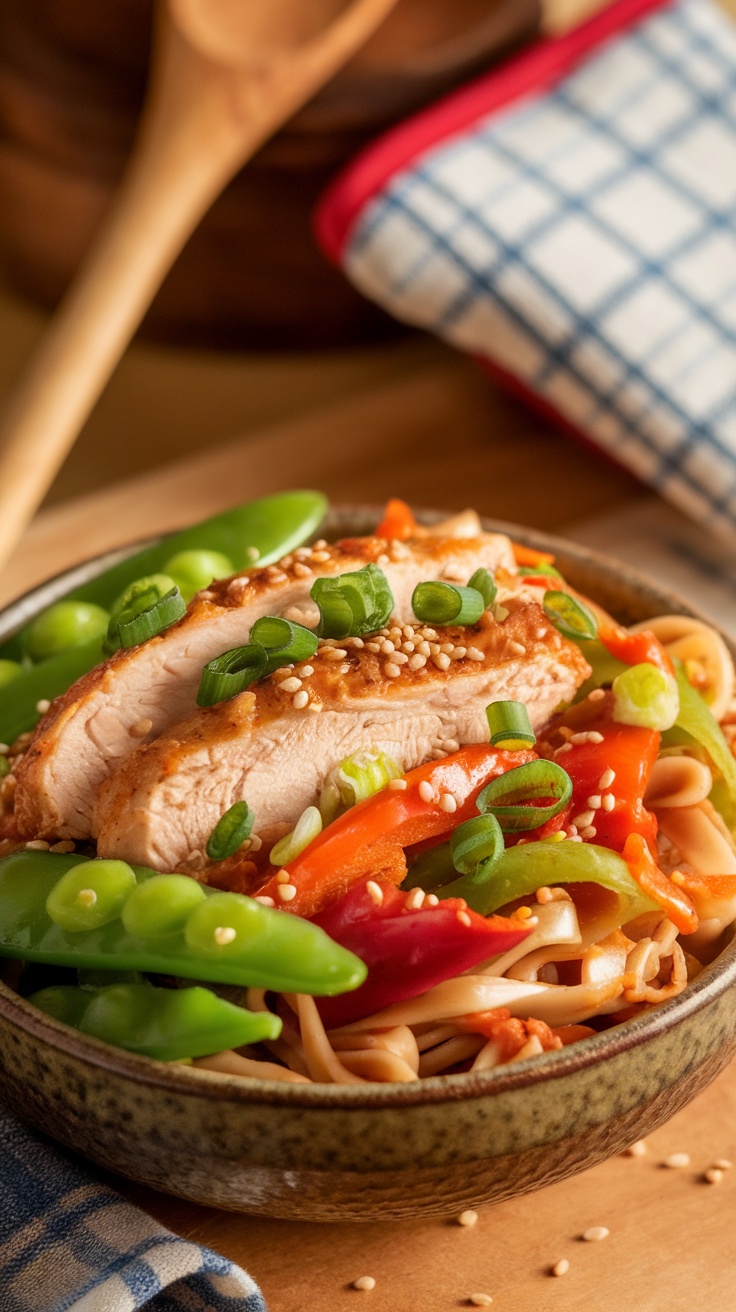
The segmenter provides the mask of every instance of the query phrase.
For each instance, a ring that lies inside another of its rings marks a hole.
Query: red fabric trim
[[[316,235],[327,256],[339,265],[353,226],[364,206],[375,196],[395,173],[409,165],[415,158],[438,143],[460,133],[479,118],[504,107],[528,93],[541,91],[558,81],[590,51],[672,0],[617,0],[577,28],[556,38],[542,39],[505,63],[384,134],[355,158],[330,185],[317,205],[314,217]]]

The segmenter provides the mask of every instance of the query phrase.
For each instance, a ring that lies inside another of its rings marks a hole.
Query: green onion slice
[[[320,609],[320,621],[317,632],[320,637],[337,639],[376,631],[385,625],[390,618],[394,607],[394,599],[386,576],[380,568],[373,564],[369,564],[359,570],[334,577],[318,578],[313,585],[310,594]]]
[[[483,598],[486,610],[494,601],[497,593],[497,587],[495,581],[489,571],[486,568],[482,567],[475,571],[469,580],[467,586],[480,592]]]
[[[494,814],[504,832],[517,832],[539,828],[566,806],[572,795],[572,781],[565,771],[554,762],[539,759],[515,768],[492,780],[479,794],[476,804],[481,814]],[[532,803],[548,799],[547,805],[537,806]]]
[[[526,707],[521,701],[497,701],[485,708],[489,726],[491,744],[506,750],[515,750],[533,745],[537,740],[532,728]]]
[[[245,690],[267,672],[268,664],[268,654],[265,648],[259,644],[250,644],[229,650],[204,665],[197,697],[197,705],[201,707],[209,706],[230,698]]]
[[[213,861],[222,861],[233,855],[250,835],[255,819],[254,813],[244,799],[233,804],[222,816],[209,837],[206,847],[207,856]]]
[[[492,813],[477,816],[461,824],[453,831],[450,842],[451,855],[455,869],[463,875],[472,875],[478,866],[490,860],[496,861],[504,850],[503,834],[498,821]]]
[[[316,634],[308,628],[280,617],[267,616],[258,619],[252,628],[250,636],[250,645],[259,645],[267,651],[269,672],[283,665],[309,659],[317,650],[319,640]]]
[[[418,584],[413,593],[412,600],[412,608],[415,616],[421,622],[440,625],[454,624],[463,625],[475,624],[481,617],[485,609],[484,595],[474,587],[462,587],[443,582],[429,581]]]
[[[596,639],[598,631],[597,620],[589,609],[563,591],[548,590],[543,597],[543,608],[548,618],[563,636],[579,641]]]
[[[136,646],[172,626],[186,613],[186,605],[179,589],[175,586],[162,595],[157,586],[153,585],[132,598],[129,604],[111,618],[103,648],[108,656],[120,647],[129,648]]]
[[[544,562],[537,566],[518,566],[518,572],[522,577],[533,576],[545,576],[561,580],[564,578],[559,571],[553,566]]]

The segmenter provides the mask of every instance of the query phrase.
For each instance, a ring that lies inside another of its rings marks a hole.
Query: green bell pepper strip
[[[187,899],[180,899],[181,917],[172,916],[170,932],[161,933],[159,911],[151,905],[150,935],[142,932],[146,927],[145,908],[138,904],[135,917],[127,915],[124,901],[115,920],[88,929],[66,930],[52,919],[55,903],[53,891],[69,871],[85,863],[89,875],[83,882],[96,893],[96,900],[81,898],[77,904],[80,920],[89,905],[92,926],[106,891],[101,868],[109,863],[78,856],[23,850],[0,859],[0,956],[79,968],[152,972],[204,980],[319,995],[339,994],[361,985],[367,971],[362,962],[304,919],[265,906],[246,896],[201,887],[206,895],[193,906]],[[168,881],[169,877],[139,866],[131,867],[136,878],[129,897],[141,903],[137,891],[146,881]],[[124,927],[126,923],[137,927],[135,936]],[[172,888],[162,885],[169,899]]]
[[[611,685],[616,677],[631,668],[611,654],[599,639],[585,640],[579,644],[581,650],[592,669],[592,673],[578,690],[573,700],[576,702],[584,700],[592,690],[602,687]]]
[[[675,660],[675,673],[680,699],[680,708],[675,724],[675,732],[681,730],[705,749],[714,764],[721,773],[732,802],[736,802],[736,761],[718,723],[701,695],[692,685],[687,677],[683,663]],[[670,742],[666,733],[663,737],[663,746]]]
[[[314,532],[324,516],[328,502],[322,494],[310,491],[294,491],[260,499],[233,509],[172,536],[127,558],[66,596],[95,603],[109,609],[124,590],[142,577],[160,572],[172,555],[186,549],[205,547],[221,551],[231,559],[236,571],[254,566],[250,548],[258,551],[257,565],[266,565],[294,549]],[[66,691],[74,682],[104,659],[103,638],[94,637],[22,671],[7,685],[0,684],[0,741],[11,743],[22,733],[34,727],[41,716],[36,707],[39,700],[51,700]],[[22,631],[0,647],[0,658],[17,656],[22,650],[23,635]]]
[[[207,1055],[246,1044],[277,1038],[282,1028],[280,1018],[268,1012],[250,1012],[219,997],[208,989],[196,986],[183,989],[158,988],[146,983],[113,983],[97,989],[65,985],[50,986],[31,995],[28,1000],[52,1017],[86,1034],[127,1050],[166,1062]]]
[[[465,894],[471,908],[486,916],[511,902],[534,894],[539,887],[591,881],[617,894],[621,902],[621,923],[626,923],[644,912],[657,909],[657,904],[643,893],[622,858],[608,849],[591,844],[564,842],[552,844],[541,841],[507,848],[497,862],[488,868],[485,881],[477,880],[472,888],[472,898]],[[447,890],[436,889],[438,897],[457,896]]]

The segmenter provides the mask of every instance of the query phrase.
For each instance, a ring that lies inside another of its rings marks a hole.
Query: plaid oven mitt
[[[709,527],[736,539],[736,24],[711,0],[618,0],[581,27],[559,38],[544,40],[379,140],[340,176],[320,205],[316,223],[323,246],[358,286],[397,317],[431,330],[486,361],[502,379]]]

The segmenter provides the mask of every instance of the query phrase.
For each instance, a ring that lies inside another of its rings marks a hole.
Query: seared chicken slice
[[[324,642],[310,662],[279,670],[252,690],[201,711],[135,751],[100,792],[94,820],[99,854],[145,864],[164,871],[201,869],[207,839],[224,811],[244,797],[256,815],[256,831],[281,821],[292,825],[305,807],[316,802],[328,772],[345,757],[362,748],[388,752],[405,771],[434,756],[446,755],[464,744],[489,739],[485,708],[491,701],[511,699],[525,702],[534,728],[541,727],[561,702],[569,700],[590,671],[578,647],[558,634],[537,603],[515,602],[501,624],[487,611],[478,625],[434,630],[418,624],[385,630],[374,638]]]
[[[31,837],[83,838],[96,835],[91,820],[99,787],[142,741],[150,741],[194,711],[203,664],[225,651],[247,643],[253,622],[267,613],[305,619],[303,607],[313,607],[308,594],[316,577],[357,570],[370,561],[382,566],[395,598],[395,614],[403,619],[411,618],[411,595],[417,583],[425,579],[445,579],[464,583],[482,565],[494,573],[499,566],[516,570],[510,539],[500,534],[482,534],[474,539],[423,535],[406,543],[374,538],[352,539],[333,546],[320,541],[311,548],[299,548],[277,564],[216,582],[195,597],[182,620],[166,632],[130,650],[121,651],[79,680],[65,695],[57,699],[39,725],[17,775],[15,812],[20,834]]]

